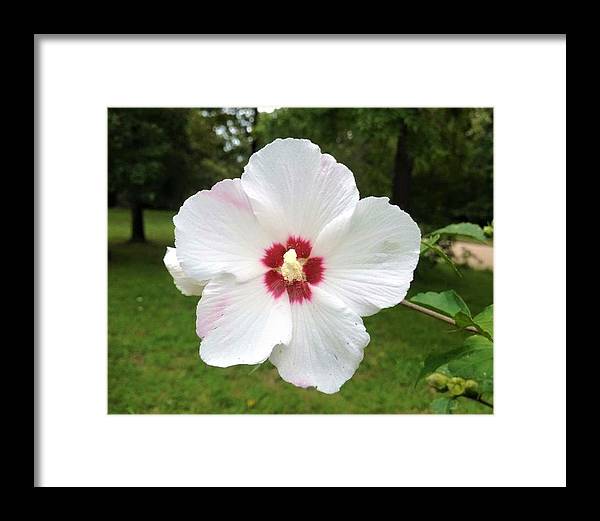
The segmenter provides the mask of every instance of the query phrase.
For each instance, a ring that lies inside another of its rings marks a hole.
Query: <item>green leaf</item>
[[[460,223],[456,224],[452,224],[433,232],[433,234],[456,236],[467,237],[483,243],[486,243],[486,237],[482,228],[476,224],[470,223]]]
[[[468,327],[472,327],[474,328],[491,341],[493,340],[491,333],[490,333],[482,328],[481,325],[476,322],[475,319],[468,315],[463,312],[459,312],[453,317],[456,323],[459,328],[464,329]]]
[[[420,251],[421,254],[431,248],[436,244],[440,237],[440,235],[431,235],[427,237],[423,237],[421,240]]]
[[[421,244],[420,251],[420,255],[429,250],[431,251],[440,257],[448,264],[452,267],[453,270],[457,275],[462,277],[462,275],[455,263],[446,253],[441,247],[431,242],[426,239],[422,239]],[[436,241],[439,237],[439,235],[436,235]]]
[[[472,320],[471,316],[462,311],[460,311],[453,317],[456,322],[457,326],[462,329],[474,325],[473,318]]]
[[[424,361],[423,366],[415,382],[415,385],[426,375],[434,372],[443,365],[448,364],[452,361],[467,355],[481,350],[485,350],[491,353],[492,342],[486,338],[478,335],[473,335],[464,340],[463,345],[459,347],[446,352],[430,355]]]
[[[484,309],[484,310],[473,318],[473,321],[475,325],[488,335],[490,339],[493,339],[493,305],[490,305]]]
[[[493,376],[492,378],[484,380],[483,382],[480,382],[480,391],[481,395],[490,396],[494,395],[493,394]]]
[[[453,290],[450,290],[439,293],[433,292],[420,293],[410,298],[409,301],[423,306],[438,312],[447,316],[453,318],[459,313],[463,313],[470,318],[471,314],[469,308],[460,296]]]
[[[455,376],[467,379],[471,379],[481,383],[487,389],[488,383],[493,380],[493,350],[489,349],[481,349],[465,355],[448,363],[448,370]]]
[[[468,347],[473,350],[486,349],[491,350],[493,347],[493,342],[485,337],[478,335],[473,335],[466,338],[462,346]]]
[[[459,356],[448,362],[447,369],[454,376],[474,380],[478,382],[482,393],[489,393],[493,392],[493,343],[485,337],[477,335],[473,335],[466,339],[463,347],[468,348]]]
[[[439,293],[433,292],[420,293],[408,299],[409,301],[423,306],[438,312],[454,320],[459,328],[463,329],[471,326],[489,339],[493,341],[493,306],[489,306],[476,317],[472,318],[470,310],[466,304],[458,294],[452,290]]]
[[[456,403],[455,399],[444,396],[432,400],[430,407],[432,412],[436,414],[451,414],[456,407]]]

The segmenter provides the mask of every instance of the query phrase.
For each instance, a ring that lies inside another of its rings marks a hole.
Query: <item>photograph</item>
[[[387,108],[259,107],[109,107],[107,111],[108,173],[108,414],[493,414],[493,162],[493,107]]]

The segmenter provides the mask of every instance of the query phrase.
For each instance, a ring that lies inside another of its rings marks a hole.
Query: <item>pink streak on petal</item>
[[[223,297],[220,301],[216,302],[210,312],[203,316],[199,315],[196,322],[196,329],[197,335],[201,338],[205,337],[214,327],[215,323],[224,315],[229,304],[229,300]]]
[[[236,192],[232,192],[230,188],[231,183],[225,181],[216,184],[208,193],[212,197],[224,203],[235,207],[243,211],[251,213],[252,212],[251,207],[247,199],[243,195]]]

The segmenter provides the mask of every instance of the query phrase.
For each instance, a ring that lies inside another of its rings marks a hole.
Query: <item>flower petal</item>
[[[361,318],[344,305],[340,300],[317,287],[312,287],[312,299],[291,307],[292,319],[292,340],[285,345],[277,345],[269,359],[278,369],[279,373],[283,379],[299,387],[315,387],[320,391],[329,394],[337,392],[346,381],[351,378],[362,360],[364,347],[368,344],[370,339],[365,329]]]
[[[176,252],[176,248],[168,247],[167,248],[163,261],[167,269],[173,278],[175,286],[186,296],[201,295],[203,289],[207,282],[208,281],[199,281],[187,276],[184,272],[177,258]]]
[[[203,361],[212,366],[225,367],[238,364],[257,364],[266,360],[276,344],[289,341],[291,333],[291,317],[289,300],[286,293],[275,299],[268,293],[261,277],[241,283],[235,281],[234,277],[226,275],[212,279],[205,288],[201,299],[197,307],[197,320],[196,327],[198,336],[202,338],[200,349],[200,355]]]
[[[252,156],[242,175],[242,185],[251,202],[255,214],[262,225],[273,233],[279,242],[285,242],[290,235],[314,240],[323,227],[341,212],[354,208],[358,200],[358,192],[352,172],[345,166],[336,162],[332,156],[320,153],[320,148],[306,139],[276,139]]]
[[[359,201],[353,213],[347,212],[328,225],[319,236],[313,249],[313,255],[324,256],[325,269],[321,287],[330,293],[335,294],[351,309],[360,316],[369,316],[384,308],[394,306],[404,299],[407,292],[419,259],[421,233],[417,225],[409,215],[398,207],[390,204],[387,197],[381,198],[369,197]]]
[[[264,267],[261,262],[266,247],[272,242],[259,225],[252,211],[249,201],[242,189],[239,179],[227,179],[214,185],[212,189],[199,192],[185,201],[179,212],[174,218],[177,255],[186,274],[199,280],[206,280],[223,273],[230,273],[240,280],[248,280],[264,272]]]

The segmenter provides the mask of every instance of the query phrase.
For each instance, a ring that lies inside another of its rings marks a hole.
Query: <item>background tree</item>
[[[354,109],[282,109],[261,116],[257,129],[265,143],[277,137],[305,137],[319,144],[324,152],[330,153],[354,172],[361,195],[388,195],[393,203],[408,211],[425,226],[438,227],[449,221],[463,220],[485,225],[492,221],[493,160],[492,153],[492,110],[484,108],[452,109],[388,109],[384,108]]]
[[[132,225],[131,242],[145,242],[143,214],[144,208],[150,206],[173,205],[189,180],[190,164],[190,151],[187,130],[189,109],[155,109],[108,109],[108,141],[109,195],[114,201],[129,206],[132,212]]]
[[[188,196],[225,178],[239,177],[251,154],[277,137],[297,137],[310,139],[354,172],[361,195],[388,195],[392,202],[407,210],[427,230],[457,221],[467,221],[485,225],[492,221],[493,162],[492,151],[492,110],[484,108],[448,109],[424,108],[420,109],[382,108],[286,108],[260,113],[257,108],[197,108],[189,109],[109,109],[109,203],[131,207],[132,213],[132,241],[144,241],[143,208],[158,208],[176,210]]]

